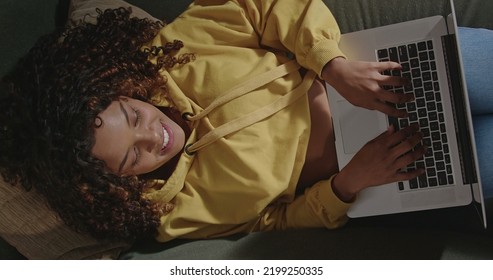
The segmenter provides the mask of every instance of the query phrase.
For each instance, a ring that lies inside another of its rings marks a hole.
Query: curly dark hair
[[[12,184],[20,184],[27,189],[35,188],[45,196],[50,206],[57,212],[64,222],[79,231],[87,232],[98,238],[123,239],[146,236],[150,237],[156,234],[160,216],[169,212],[172,206],[168,204],[158,205],[143,198],[142,194],[148,186],[148,181],[137,177],[119,177],[109,172],[104,163],[91,155],[94,139],[95,119],[113,101],[122,96],[127,96],[148,102],[155,94],[167,99],[166,79],[158,73],[161,68],[170,68],[177,64],[187,63],[194,58],[192,54],[176,55],[177,51],[183,47],[182,42],[177,40],[164,45],[143,48],[144,43],[149,42],[165,24],[131,17],[131,9],[98,10],[97,25],[83,22],[74,27],[67,27],[42,37],[29,52],[3,80],[7,89],[0,103],[0,171],[5,180]],[[149,58],[157,56],[157,63],[151,63]]]

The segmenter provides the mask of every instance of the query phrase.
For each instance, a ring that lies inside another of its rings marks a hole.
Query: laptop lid
[[[473,131],[474,131],[472,116],[467,87],[467,83],[465,77],[464,66],[461,47],[460,46],[460,36],[454,2],[455,1],[449,0],[450,13],[447,17],[447,24],[454,49],[456,50],[449,56],[456,55],[451,63],[455,63],[458,70],[459,77],[451,80],[453,84],[455,80],[455,86],[458,90],[453,90],[453,94],[457,94],[455,102],[456,106],[463,104],[463,108],[456,108],[463,113],[464,119],[459,121],[466,122],[458,127],[464,131],[459,131],[461,139],[462,153],[464,153],[462,157],[465,162],[464,165],[466,168],[465,172],[466,180],[470,183],[476,208],[485,228],[487,227],[487,221],[486,212],[479,168],[476,144]]]

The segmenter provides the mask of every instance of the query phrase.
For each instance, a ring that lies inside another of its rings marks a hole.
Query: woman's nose
[[[153,130],[148,128],[144,128],[144,129],[139,130],[136,135],[136,139],[138,143],[142,144],[146,150],[151,151],[157,146],[159,145],[161,140],[161,136],[158,131]]]

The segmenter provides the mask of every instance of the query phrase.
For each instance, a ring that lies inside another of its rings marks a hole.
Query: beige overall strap
[[[246,115],[224,124],[207,133],[196,142],[184,148],[188,154],[191,154],[227,135],[242,129],[266,118],[272,115],[293,103],[296,100],[307,93],[312,83],[307,82],[303,82],[303,88],[298,88],[284,95],[268,105]],[[314,72],[310,71],[305,75],[304,79],[314,79],[316,75]]]
[[[216,108],[223,105],[228,102],[239,97],[244,95],[260,87],[265,85],[274,80],[294,71],[296,71],[301,67],[295,60],[290,61],[281,65],[244,82],[237,86],[233,88],[220,97],[216,99],[206,108],[202,111],[196,115],[188,116],[188,120],[193,121],[200,119],[209,113]]]

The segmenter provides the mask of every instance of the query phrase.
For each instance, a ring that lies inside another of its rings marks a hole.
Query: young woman
[[[397,116],[406,115],[388,103],[405,103],[414,97],[393,94],[382,89],[383,85],[403,85],[405,80],[380,74],[385,70],[401,67],[394,63],[371,63],[346,60],[337,46],[339,30],[330,12],[322,1],[237,1],[197,1],[181,16],[167,26],[129,17],[127,9],[102,12],[97,25],[83,24],[73,29],[55,33],[40,40],[7,79],[10,94],[1,103],[1,172],[7,181],[39,189],[67,224],[98,237],[121,238],[152,236],[163,242],[177,237],[206,238],[241,232],[302,227],[341,227],[346,221],[346,211],[360,190],[375,185],[414,178],[424,170],[399,171],[404,167],[421,157],[426,149],[420,146],[421,135],[415,126],[395,132],[392,127],[365,146],[343,170],[338,169],[334,149],[329,108],[321,78],[331,84],[353,104]]]

